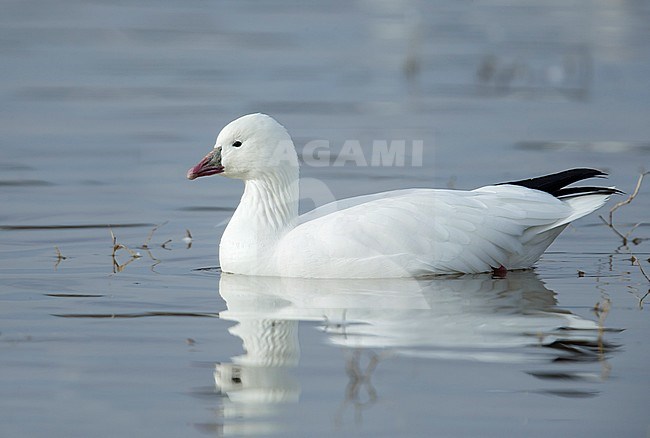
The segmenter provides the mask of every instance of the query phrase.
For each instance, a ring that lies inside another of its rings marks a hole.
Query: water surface
[[[568,228],[532,272],[511,274],[505,280],[484,276],[423,280],[340,282],[240,278],[219,274],[217,249],[220,235],[242,192],[240,183],[215,177],[186,182],[184,172],[209,150],[220,127],[242,113],[269,112],[289,129],[303,158],[303,211],[335,198],[412,186],[467,188],[579,166],[595,167],[611,173],[609,183],[631,193],[640,169],[650,164],[648,23],[650,15],[646,2],[485,2],[478,5],[444,1],[266,2],[119,2],[69,1],[6,2],[0,21],[1,107],[0,180],[0,431],[3,436],[428,436],[643,436],[649,432],[648,309],[638,304],[649,284],[629,258],[634,254],[649,273],[648,225],[637,226],[628,247],[593,214]],[[422,141],[422,165],[413,166],[408,154],[404,166],[360,166],[359,155],[346,156],[346,142],[356,142],[369,163],[374,141]],[[615,222],[624,233],[649,216],[650,192],[646,185],[635,200],[615,213]],[[330,155],[325,165],[310,165],[305,146],[314,140],[327,142]]]

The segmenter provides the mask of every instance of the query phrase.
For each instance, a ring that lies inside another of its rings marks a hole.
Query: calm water
[[[512,274],[505,279],[478,276],[422,281],[311,281],[245,278],[219,274],[217,248],[220,235],[241,194],[241,183],[215,177],[188,182],[184,172],[209,150],[220,127],[242,113],[269,112],[290,130],[300,151],[314,139],[325,143],[329,158],[303,167],[303,210],[336,198],[402,187],[428,186],[465,188],[579,166],[597,167],[610,173],[610,183],[631,193],[640,169],[650,167],[649,7],[647,2],[483,2],[469,5],[448,1],[237,2],[60,0],[4,3],[0,21],[1,112],[0,197],[0,435],[5,436],[398,436],[645,436],[649,433],[648,308],[638,304],[650,286],[630,260],[631,250],[650,273],[650,225],[640,225],[631,235],[642,239],[627,247],[592,214],[565,231],[533,272]],[[374,141],[406,140],[405,166],[370,166]],[[650,180],[637,198],[614,215],[622,231],[649,218]],[[422,141],[422,165],[412,165],[410,145]]]

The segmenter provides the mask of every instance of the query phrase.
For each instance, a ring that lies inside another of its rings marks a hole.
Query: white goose
[[[229,123],[218,135],[214,149],[186,174],[189,179],[216,174],[244,180],[245,186],[243,196],[221,239],[219,256],[222,272],[251,275],[320,278],[374,278],[407,277],[455,273],[476,273],[530,268],[569,223],[600,208],[617,189],[609,187],[565,187],[586,178],[605,176],[602,172],[592,169],[574,169],[547,176],[483,187],[470,191],[427,189],[399,190],[345,199],[323,206],[303,215],[298,215],[299,189],[299,165],[294,145],[286,129],[271,117],[263,114],[250,114]]]

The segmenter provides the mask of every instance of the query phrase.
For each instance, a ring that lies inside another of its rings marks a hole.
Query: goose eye
[[[232,143],[232,146],[235,147],[239,147],[243,144],[242,143],[241,141],[236,141]]]

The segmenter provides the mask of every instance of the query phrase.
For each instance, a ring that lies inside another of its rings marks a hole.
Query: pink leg
[[[493,276],[499,278],[505,278],[507,274],[508,270],[502,265],[497,268],[493,268]]]

